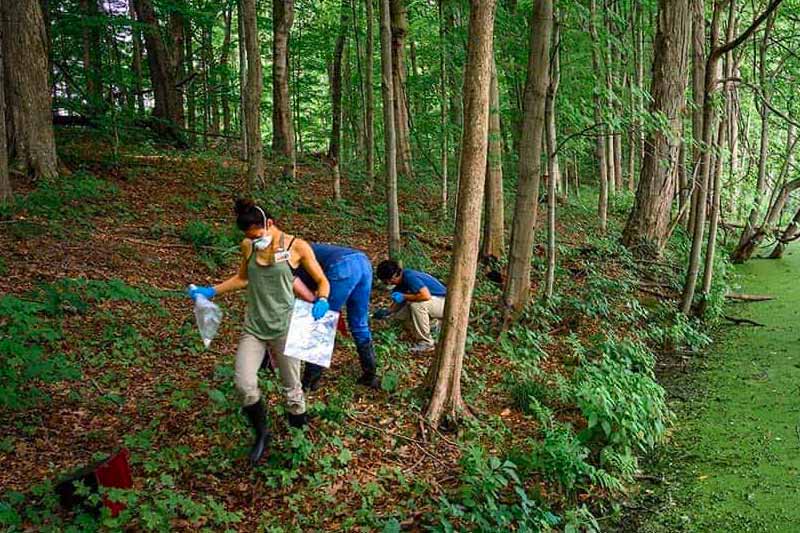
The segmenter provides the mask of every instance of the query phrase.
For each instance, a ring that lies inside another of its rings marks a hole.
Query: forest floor
[[[708,341],[652,294],[677,289],[679,269],[669,262],[636,263],[616,241],[631,198],[621,195],[611,209],[609,236],[597,236],[592,198],[574,200],[560,211],[557,297],[549,306],[534,302],[519,326],[500,336],[499,287],[479,271],[464,370],[464,398],[477,415],[447,434],[419,431],[426,398],[422,385],[431,357],[409,354],[409,341],[398,326],[374,325],[383,390],[375,392],[357,386],[358,364],[351,341],[339,342],[321,390],[309,397],[312,427],[304,433],[286,427],[277,381],[262,373],[261,386],[267,397],[276,438],[269,457],[253,470],[244,461],[251,435],[242,418],[233,386],[232,361],[242,318],[243,294],[218,298],[226,317],[210,350],[203,350],[184,288],[190,283],[215,283],[235,272],[240,234],[232,225],[232,200],[245,189],[245,173],[238,159],[210,153],[180,153],[129,143],[116,152],[93,136],[72,135],[59,137],[59,156],[74,174],[36,187],[17,179],[18,205],[0,221],[0,349],[6,356],[0,377],[0,525],[11,531],[95,530],[96,517],[61,511],[52,495],[52,481],[123,446],[130,449],[135,491],[115,495],[129,505],[119,518],[100,517],[106,529],[236,531],[385,530],[504,530],[524,524],[528,529],[598,530],[625,515],[620,503],[637,492],[636,461],[630,453],[663,440],[667,423],[662,390],[652,380],[653,356],[644,342],[695,352]],[[281,227],[308,240],[336,242],[365,250],[374,263],[385,257],[385,202],[356,172],[344,178],[342,203],[331,201],[330,170],[317,158],[306,156],[293,183],[278,179],[279,169],[270,166],[270,185],[257,199],[275,215]],[[453,223],[441,217],[436,179],[416,179],[399,185],[406,264],[447,278]],[[544,248],[537,246],[534,259],[533,294],[545,270]],[[372,304],[385,306],[389,298],[376,287]]]
[[[797,327],[800,316],[800,283],[800,249],[790,247],[781,261],[756,259],[735,268],[742,292],[775,296],[773,301],[729,304],[727,312],[735,317],[748,318],[764,326],[729,326],[720,331],[720,342],[693,365],[692,371],[673,384],[674,407],[679,416],[671,444],[656,455],[652,467],[661,482],[650,487],[655,498],[641,502],[649,509],[648,516],[634,530],[647,533],[682,531],[769,532],[796,532],[800,529],[800,421],[800,337]]]

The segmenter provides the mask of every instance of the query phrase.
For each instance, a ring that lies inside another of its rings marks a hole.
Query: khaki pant
[[[267,341],[261,340],[248,333],[243,333],[240,338],[235,361],[235,386],[242,398],[242,405],[247,406],[256,403],[261,398],[261,393],[258,383],[258,372],[268,347],[278,368],[283,390],[287,405],[288,412],[292,414],[303,414],[306,409],[304,395],[301,384],[301,364],[300,360],[283,355],[286,340],[285,336]]]
[[[411,329],[417,339],[430,344],[434,344],[430,331],[430,327],[431,319],[439,319],[443,318],[445,303],[445,297],[432,296],[430,300],[419,302],[408,302],[402,306],[400,310],[395,313],[395,317],[400,320],[406,321],[410,321]]]

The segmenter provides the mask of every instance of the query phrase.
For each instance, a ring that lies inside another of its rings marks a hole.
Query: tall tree
[[[342,64],[347,35],[349,8],[346,4],[347,0],[342,0],[340,12],[340,23],[339,34],[336,41],[333,59],[331,82],[332,114],[332,127],[328,153],[328,157],[331,161],[334,175],[334,197],[336,201],[341,200],[340,173],[341,134],[342,114]]]
[[[444,10],[446,0],[439,0],[438,7],[438,14],[440,46],[440,104],[441,108],[440,117],[441,152],[440,156],[441,162],[441,208],[443,216],[447,217],[448,211],[448,170],[449,148],[448,113],[448,101],[447,50]]]
[[[462,140],[461,180],[458,193],[461,210],[457,211],[454,243],[441,340],[429,376],[433,391],[425,416],[431,427],[438,427],[443,417],[458,418],[467,410],[461,395],[461,377],[471,303],[476,275],[480,218],[474,215],[481,210],[487,155],[487,134],[491,72],[495,0],[470,0],[469,47],[467,65],[464,77],[464,100],[465,128]]]
[[[164,42],[156,14],[150,0],[132,0],[139,21],[142,22],[151,81],[154,93],[154,101],[153,116],[160,120],[156,130],[169,137],[176,139],[180,137],[176,128],[182,125],[183,119],[181,100],[177,85],[176,77],[169,52]]]
[[[598,179],[600,190],[598,197],[598,211],[600,230],[605,232],[607,224],[608,196],[608,176],[606,142],[606,137],[603,133],[607,128],[602,122],[602,97],[596,86],[593,90],[594,100],[594,116],[595,126],[602,132],[596,136],[595,155],[598,163],[599,175]],[[590,7],[588,24],[592,45],[591,55],[593,72],[599,73],[600,64],[599,59],[599,39],[596,27],[596,0],[590,0]]]
[[[405,43],[408,30],[408,22],[406,4],[406,0],[390,0],[391,18],[392,56],[394,99],[394,109],[398,172],[405,176],[411,176],[413,172],[411,158],[410,121],[406,88]]]
[[[546,124],[545,141],[548,162],[547,197],[548,206],[547,227],[548,240],[547,245],[547,267],[544,296],[547,300],[552,297],[555,283],[556,247],[556,225],[557,185],[561,182],[556,143],[556,134],[555,101],[560,79],[560,27],[557,13],[554,11],[551,51],[550,77],[548,87],[545,108],[545,118]]]
[[[237,0],[237,34],[239,58],[239,89],[240,97],[239,107],[240,113],[240,142],[241,146],[240,155],[240,160],[247,161],[249,152],[247,143],[248,139],[248,132],[246,124],[247,112],[246,92],[247,76],[247,51],[244,24],[244,17],[243,0]]]
[[[658,27],[654,47],[651,114],[664,118],[667,125],[664,129],[658,128],[651,130],[647,137],[644,161],[634,205],[623,233],[623,243],[637,253],[643,255],[659,255],[664,246],[670,221],[670,216],[675,187],[675,178],[679,159],[682,115],[685,105],[685,94],[688,81],[688,52],[690,21],[688,5],[685,0],[659,0]]]
[[[230,88],[230,78],[229,67],[231,42],[233,6],[229,5],[224,8],[224,24],[225,22],[223,41],[220,62],[221,71],[222,75],[221,80],[221,103],[223,119],[223,127],[226,134],[230,133],[231,127]]]
[[[262,70],[258,37],[256,0],[242,0],[242,6],[243,26],[246,46],[247,66],[247,84],[244,89],[246,96],[245,122],[247,130],[248,168],[248,184],[253,191],[263,184],[264,174],[260,119],[260,107],[263,84]]]
[[[132,36],[132,66],[134,77],[134,89],[136,97],[137,107],[139,113],[144,115],[145,109],[143,84],[142,79],[142,46],[141,33],[136,18],[133,2],[129,2],[128,6],[129,10],[129,15],[132,21],[132,26],[131,30]]]
[[[366,92],[365,96],[366,106],[365,115],[366,127],[366,164],[368,181],[370,188],[374,185],[375,179],[374,161],[375,153],[374,124],[374,94],[373,90],[374,78],[374,0],[365,0],[366,6],[366,43],[365,80]]]
[[[4,26],[2,22],[3,13],[0,10],[0,207],[5,206],[13,200],[8,167],[8,157],[6,127],[6,104],[4,91],[5,87],[5,75],[3,67],[4,63],[3,52],[4,46],[3,42]]]
[[[530,44],[527,79],[524,93],[523,116],[519,160],[519,176],[512,228],[507,281],[504,293],[504,301],[506,309],[506,323],[520,312],[528,302],[530,293],[530,277],[533,242],[538,211],[538,199],[541,170],[541,154],[545,117],[545,102],[549,83],[550,57],[550,37],[553,20],[553,0],[535,0],[530,25]]]
[[[401,249],[398,197],[397,192],[397,148],[395,135],[394,96],[392,58],[392,42],[389,0],[380,0],[380,32],[382,79],[383,125],[384,133],[384,156],[385,162],[387,206],[389,215],[387,224],[389,256],[398,259]]]
[[[496,64],[493,59],[492,64],[490,86],[490,103],[488,133],[488,148],[486,174],[484,213],[484,226],[481,256],[485,259],[498,259],[503,256],[504,246],[504,209],[503,186],[503,161],[502,142],[500,126],[500,108],[497,72]]]
[[[735,39],[718,47],[720,16],[725,0],[715,0],[711,26],[710,51],[706,61],[702,123],[701,154],[698,167],[698,192],[695,196],[694,203],[695,213],[692,230],[692,245],[689,257],[689,261],[681,299],[681,312],[688,315],[692,309],[699,270],[706,218],[706,213],[711,160],[714,109],[713,98],[718,88],[717,67],[720,58],[747,40],[753,33],[779,6],[782,0],[773,0],[748,28]]]
[[[690,0],[692,23],[692,96],[693,103],[692,116],[692,165],[691,169],[692,183],[692,205],[687,227],[692,228],[694,224],[696,199],[699,189],[696,182],[698,177],[697,172],[701,154],[700,145],[702,138],[704,93],[705,89],[705,64],[706,60],[705,45],[706,32],[705,5],[704,0]]]
[[[294,136],[289,89],[289,64],[288,44],[289,36],[294,17],[294,0],[273,0],[273,25],[274,29],[273,44],[272,84],[273,94],[273,130],[272,151],[283,158],[283,172],[285,177],[293,178],[295,174],[296,160],[294,141]]]
[[[83,64],[86,83],[87,106],[91,113],[99,112],[103,104],[101,76],[100,54],[102,49],[100,45],[100,20],[97,0],[81,0],[80,4],[82,15],[82,25]]]
[[[21,170],[36,179],[54,177],[57,173],[57,160],[52,122],[50,85],[48,79],[49,68],[45,28],[39,0],[21,0],[14,2],[0,2],[2,21],[2,43],[4,58],[4,86],[6,110],[6,133],[8,157]]]

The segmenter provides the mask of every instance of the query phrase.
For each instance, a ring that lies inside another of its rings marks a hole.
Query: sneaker
[[[419,342],[411,347],[410,350],[413,353],[423,354],[426,353],[431,353],[435,351],[435,345],[425,342]]]

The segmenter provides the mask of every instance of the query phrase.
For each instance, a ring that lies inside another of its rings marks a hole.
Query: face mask
[[[273,239],[272,235],[268,233],[267,229],[267,218],[263,210],[259,207],[255,206],[261,214],[264,222],[264,226],[265,234],[257,239],[253,240],[253,245],[256,250],[262,251],[268,248],[272,243]]]

